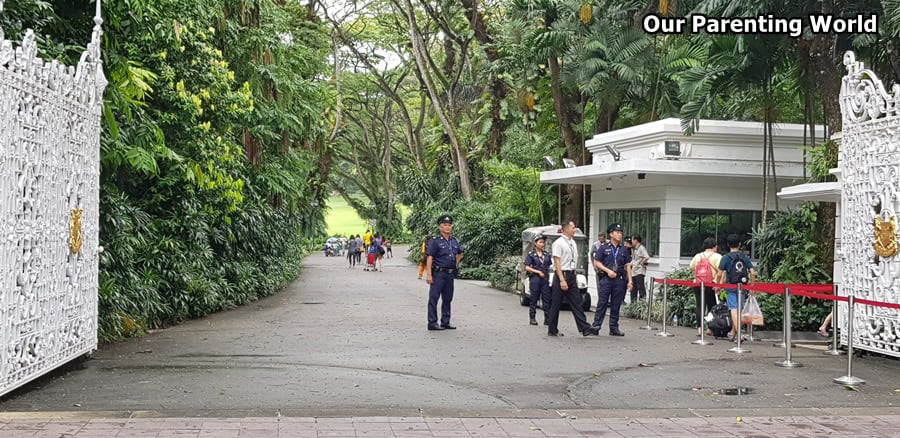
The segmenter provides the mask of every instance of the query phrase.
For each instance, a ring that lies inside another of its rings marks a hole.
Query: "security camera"
[[[545,164],[549,169],[553,169],[557,167],[556,162],[551,156],[544,156],[543,159]]]
[[[620,161],[621,159],[621,154],[615,146],[611,145],[607,144],[609,145],[605,145],[606,148],[615,161]]]

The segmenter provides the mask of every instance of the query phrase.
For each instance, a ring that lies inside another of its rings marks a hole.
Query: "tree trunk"
[[[550,56],[548,62],[550,67],[551,83],[551,88],[554,105],[567,157],[573,159],[578,165],[582,161],[581,146],[575,139],[576,135],[572,125],[572,117],[569,107],[569,99],[562,89],[561,80],[561,70],[558,60],[555,56]],[[578,221],[582,214],[582,186],[577,184],[567,184],[566,189],[566,196],[561,200],[565,203],[563,222],[570,220]]]
[[[336,96],[335,113],[334,126],[328,140],[333,143],[340,129],[343,101],[342,103],[342,95],[340,85],[341,77],[339,49],[337,42],[337,37],[333,31],[332,37],[334,64],[334,77]]]
[[[488,157],[497,156],[500,152],[506,125],[501,113],[502,108],[501,104],[507,94],[506,84],[493,73],[490,84],[491,106],[491,132],[489,140],[485,147]],[[494,40],[488,31],[482,12],[478,10],[478,3],[474,0],[460,0],[467,13],[470,26],[474,33],[476,39],[484,50],[489,61],[493,63],[500,59],[500,55],[494,46]]]
[[[387,209],[386,218],[389,226],[393,224],[394,208],[394,195],[393,184],[391,176],[392,164],[392,111],[393,103],[389,100],[385,105],[383,124],[385,130],[384,141],[384,151],[382,164],[384,171],[384,179],[385,195],[387,202]]]
[[[460,144],[453,126],[446,115],[440,103],[440,97],[433,82],[430,77],[424,53],[424,43],[421,39],[415,17],[415,11],[410,0],[405,0],[406,6],[406,13],[410,28],[409,33],[411,41],[413,54],[421,77],[428,91],[432,105],[449,138],[451,146],[455,152],[461,190],[464,200],[468,202],[472,200],[472,189],[469,177],[468,166],[466,155]]]
[[[840,132],[842,124],[841,113],[839,104],[840,88],[842,73],[840,69],[843,54],[838,53],[837,46],[838,36],[834,34],[816,35],[812,43],[811,53],[813,77],[822,97],[823,107],[826,117],[826,132]],[[835,237],[836,203],[820,202],[816,211],[817,215],[817,226],[814,232],[815,242],[833,242]],[[818,246],[817,257],[820,267],[833,276],[834,244],[823,244]],[[845,1],[823,0],[821,13],[830,14],[842,10]],[[838,145],[830,141],[826,141],[829,156],[836,156]],[[842,236],[842,238],[854,238],[854,236]]]
[[[762,181],[761,224],[764,228],[767,222],[768,202],[768,191],[769,193],[768,180],[768,140],[767,131],[769,126],[768,119],[769,115],[767,110],[764,115],[763,149],[763,161],[762,166],[763,168]]]

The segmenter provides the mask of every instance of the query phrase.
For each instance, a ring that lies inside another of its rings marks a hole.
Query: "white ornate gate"
[[[107,81],[103,75],[100,54],[101,21],[99,0],[92,39],[76,68],[38,59],[33,31],[28,30],[20,46],[16,47],[0,32],[0,343],[0,396],[81,355],[97,349],[98,242],[99,143],[102,97]]]
[[[895,84],[889,94],[875,74],[856,61],[854,52],[847,52],[843,58],[848,73],[843,79],[840,102],[843,117],[839,165],[842,179],[841,203],[842,207],[841,245],[840,254],[843,265],[841,295],[852,293],[859,298],[892,303],[900,303],[900,259],[897,255],[897,239],[896,216],[900,208],[900,106],[900,85]],[[900,357],[900,311],[857,304],[854,321],[854,347]],[[847,327],[847,305],[843,304],[839,311],[840,327]],[[845,330],[842,334],[842,343],[847,343]]]

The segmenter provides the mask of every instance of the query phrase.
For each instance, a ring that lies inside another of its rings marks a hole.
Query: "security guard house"
[[[592,163],[541,172],[541,182],[549,184],[590,184],[591,191],[589,235],[591,243],[596,240],[599,231],[605,231],[608,224],[615,222],[623,224],[626,236],[640,235],[651,256],[646,278],[663,276],[675,269],[686,266],[700,249],[702,240],[711,236],[718,240],[720,253],[728,251],[725,238],[733,233],[749,238],[752,229],[760,222],[763,205],[763,122],[700,120],[692,136],[684,135],[679,119],[671,118],[596,135],[585,143],[592,156]],[[775,211],[776,195],[782,188],[805,181],[804,162],[804,126],[800,124],[776,124],[773,133],[776,183],[773,188],[770,181],[767,210]],[[801,200],[779,199],[778,208],[783,209],[798,204]],[[589,285],[596,299],[594,272],[589,268]],[[744,246],[755,260],[752,245]],[[816,127],[817,135],[823,132],[821,127]],[[769,176],[772,171],[769,161]]]

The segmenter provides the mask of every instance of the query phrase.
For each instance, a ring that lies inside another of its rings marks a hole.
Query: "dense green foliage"
[[[101,157],[101,204],[100,243],[105,249],[100,261],[100,339],[108,341],[237,305],[275,292],[297,275],[306,241],[324,233],[323,211],[310,206],[325,204],[328,153],[322,140],[326,126],[320,116],[332,102],[325,87],[314,79],[325,69],[328,40],[323,28],[300,5],[265,1],[127,1],[104,2],[103,62],[109,85],[105,94]],[[24,27],[34,28],[43,54],[73,65],[90,37],[93,2],[8,1],[0,22],[13,38],[20,35]],[[281,41],[291,34],[292,44]]]

